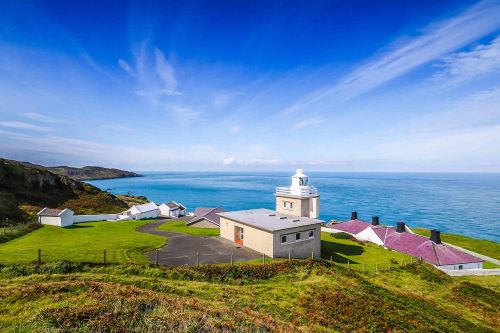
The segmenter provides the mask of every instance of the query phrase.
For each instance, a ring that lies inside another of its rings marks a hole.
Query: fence
[[[126,253],[126,251],[114,249],[110,251],[106,249],[87,251],[80,251],[76,250],[69,252],[62,252],[55,249],[51,249],[31,248],[33,249],[13,250],[4,250],[0,249],[0,265],[9,265],[33,263],[38,264],[61,261],[66,261],[78,263],[111,264],[130,264],[147,265],[151,264],[172,266],[187,265],[201,265],[220,264],[225,263],[229,264],[246,263],[256,264],[297,260],[290,258],[271,258],[264,255],[253,259],[243,258],[233,253],[212,255],[202,254],[198,252],[187,254],[180,261],[178,257],[170,257],[166,262],[162,256],[166,253],[157,250],[149,252],[147,256],[138,252],[132,253]],[[375,271],[388,270],[402,267],[415,261],[412,257],[409,261],[390,261],[375,263],[364,263],[348,260],[342,262],[334,260],[334,258],[323,255],[321,259],[337,264],[346,268],[361,271]],[[312,253],[310,259],[317,259]]]

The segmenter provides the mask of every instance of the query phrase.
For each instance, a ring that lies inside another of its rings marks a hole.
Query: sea
[[[400,221],[406,222],[409,227],[435,228],[446,233],[453,233],[500,242],[500,174],[450,173],[355,173],[308,172],[309,184],[317,187],[320,195],[320,218],[326,221],[333,220],[349,220],[352,211],[357,211],[360,219],[371,221],[371,216],[379,216],[381,224],[394,225]],[[174,200],[183,204],[192,212],[197,207],[221,207],[227,210],[237,210],[257,208],[275,209],[274,191],[276,186],[289,186],[292,173],[278,172],[138,172],[145,177],[111,179],[88,181],[88,183],[115,194],[143,195],[158,204]]]

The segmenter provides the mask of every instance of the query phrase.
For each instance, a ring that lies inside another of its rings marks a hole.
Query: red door
[[[243,228],[235,226],[234,229],[234,237],[235,243],[239,244],[243,246],[244,232]]]

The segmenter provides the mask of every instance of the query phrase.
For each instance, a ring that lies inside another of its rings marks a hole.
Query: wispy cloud
[[[171,105],[173,106],[167,106],[166,109],[167,111],[171,116],[174,121],[175,122],[183,126],[187,125],[199,116],[200,113],[187,106],[175,105]]]
[[[52,131],[53,129],[48,127],[36,125],[24,122],[16,121],[0,121],[0,126],[17,129],[31,130],[40,131]]]
[[[20,113],[20,115],[26,118],[37,121],[47,123],[60,123],[65,122],[59,116],[56,118],[48,116],[45,115],[40,113],[34,112],[26,112],[24,113]]]
[[[322,118],[316,117],[308,117],[310,118],[305,118],[299,121],[290,127],[291,130],[299,130],[308,127],[321,124],[325,122],[326,121]]]
[[[162,51],[155,47],[150,47],[149,43],[144,42],[134,53],[135,69],[125,59],[119,59],[118,64],[126,73],[136,80],[137,86],[135,93],[139,96],[145,98],[155,105],[161,104],[162,98],[166,96],[176,96],[181,94],[177,89],[177,82],[173,65],[165,57]]]
[[[437,65],[441,70],[433,76],[433,80],[448,84],[455,84],[471,80],[483,75],[491,73],[500,70],[500,37],[498,37],[489,43],[480,45],[469,51],[463,52],[459,52],[443,58],[441,63]]]
[[[227,157],[223,159],[223,165],[226,166],[230,166],[234,165],[241,166],[270,166],[280,164],[281,160],[276,158],[264,159],[257,158],[247,159],[237,159],[234,157]]]
[[[457,16],[440,23],[433,24],[425,29],[423,34],[406,42],[397,44],[384,54],[364,64],[344,77],[336,83],[313,92],[301,100],[282,111],[281,113],[289,113],[308,108],[320,102],[331,101],[343,102],[372,90],[422,65],[439,58],[446,54],[466,45],[471,42],[485,35],[494,31],[500,27],[500,1],[483,1]]]

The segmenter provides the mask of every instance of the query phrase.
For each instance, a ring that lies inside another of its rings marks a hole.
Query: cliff
[[[64,175],[58,175],[42,167],[25,163],[0,158],[0,222],[4,222],[7,217],[11,222],[24,221],[44,207],[59,208],[70,208],[78,214],[111,213],[119,212],[128,208],[127,204],[113,195],[97,188]]]

